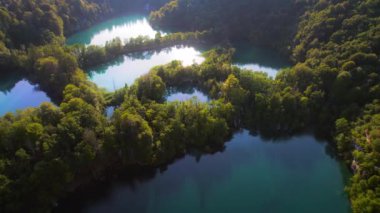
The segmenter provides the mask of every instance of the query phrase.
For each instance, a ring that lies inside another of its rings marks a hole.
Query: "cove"
[[[200,155],[196,157],[188,155],[168,166],[165,171],[156,170],[155,174],[143,178],[129,179],[120,178],[107,183],[100,184],[86,192],[70,195],[70,199],[58,206],[57,211],[68,212],[72,210],[91,213],[102,212],[128,212],[132,213],[155,212],[171,213],[182,212],[218,213],[223,212],[261,212],[318,213],[322,212],[331,213],[349,212],[350,208],[348,200],[344,192],[344,186],[348,176],[348,171],[343,165],[326,153],[327,143],[322,141],[317,141],[312,135],[301,135],[285,139],[266,140],[258,136],[252,136],[245,130],[235,134],[231,140],[227,143],[224,151],[214,154]]]
[[[11,89],[5,90],[0,90],[0,117],[8,112],[17,112],[15,111],[29,107],[35,107],[39,106],[42,102],[51,102],[50,98],[44,92],[36,90],[36,86],[31,85],[28,81],[24,80],[19,80]],[[7,84],[5,81],[0,84]]]
[[[274,78],[280,69],[291,66],[290,62],[287,58],[273,50],[266,49],[245,44],[234,44],[236,51],[233,58],[233,64],[241,69],[245,69],[253,71],[258,71],[263,72],[268,74],[268,76]]]
[[[137,78],[149,72],[149,70],[155,66],[165,64],[175,60],[179,60],[185,65],[190,65],[194,63],[201,63],[204,59],[201,54],[201,52],[192,47],[187,47],[179,46],[156,51],[147,52],[122,56],[106,64],[87,70],[91,81],[95,83],[99,86],[108,90],[108,91],[112,91],[134,83]],[[73,44],[77,43],[86,44],[103,45],[107,42],[119,36],[122,40],[136,37],[141,35],[153,38],[157,32],[149,24],[146,17],[142,15],[130,15],[108,20],[86,30],[72,36],[67,40],[67,44]]]

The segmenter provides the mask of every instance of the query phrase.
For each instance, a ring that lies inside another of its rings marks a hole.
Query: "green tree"
[[[141,100],[145,101],[146,100],[151,100],[159,102],[163,102],[166,91],[166,86],[165,84],[159,76],[153,74],[149,74],[141,77],[137,80],[136,85],[136,91],[137,97]]]

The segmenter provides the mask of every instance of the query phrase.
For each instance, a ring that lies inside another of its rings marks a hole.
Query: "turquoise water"
[[[252,136],[246,130],[235,134],[232,140],[227,143],[224,151],[213,155],[187,156],[169,165],[166,170],[135,179],[125,179],[121,178],[105,183],[100,183],[90,189],[70,195],[68,200],[59,205],[56,211],[107,212],[163,212],[167,213],[188,212],[254,212],[329,213],[350,212],[349,202],[344,191],[344,187],[349,173],[343,165],[328,155],[326,151],[327,143],[318,141],[312,135],[304,135],[273,141],[267,141],[258,136]],[[174,47],[163,51],[143,53],[123,56],[105,65],[89,70],[91,80],[110,91],[132,84],[140,76],[148,72],[152,67],[168,63],[172,60],[180,60],[186,65],[203,62],[200,50],[190,47]],[[96,44],[103,45],[106,41],[116,37],[128,38],[139,35],[155,36],[155,32],[143,16],[128,16],[110,20],[80,33],[69,39],[68,43]],[[237,50],[233,60],[235,65],[254,71],[262,71],[274,77],[279,69],[290,65],[288,61],[275,52],[243,45],[237,45]],[[208,97],[198,90],[171,92],[167,97],[167,101],[185,101],[195,96],[202,102],[209,101]],[[106,110],[109,117],[112,113],[113,107]]]
[[[8,112],[15,112],[16,110],[20,110],[29,107],[35,107],[39,106],[42,102],[51,102],[50,98],[43,92],[37,90],[35,86],[31,85],[28,81],[24,80],[20,80],[22,81],[17,82],[13,88],[8,91],[0,91],[0,117]]]
[[[187,156],[168,166],[166,170],[162,172],[156,171],[155,175],[133,181],[120,179],[99,187],[99,191],[93,190],[86,195],[79,195],[84,199],[77,200],[74,195],[72,203],[65,205],[65,211],[72,209],[83,212],[119,212],[142,213],[146,212],[163,213],[194,213],[244,212],[297,213],[333,213],[350,212],[349,202],[344,192],[344,187],[348,172],[345,167],[326,153],[326,143],[315,140],[313,136],[304,135],[273,141],[267,141],[257,136],[252,136],[246,130],[235,134],[231,141],[227,143],[224,151],[216,154],[195,157]]]
[[[140,56],[131,55],[123,56],[120,58],[107,64],[100,66],[90,70],[90,78],[92,82],[96,83],[99,87],[105,88],[109,91],[113,91],[121,88],[125,86],[125,84],[130,85],[134,83],[137,78],[149,72],[154,66],[166,64],[174,60],[180,60],[185,65],[190,65],[194,63],[200,63],[204,60],[200,52],[191,47],[175,47],[165,50],[157,52],[147,52]]]
[[[149,72],[149,70],[155,66],[165,64],[175,60],[180,60],[185,65],[190,65],[194,63],[201,63],[205,59],[201,56],[201,52],[192,47],[174,47],[159,51],[147,52],[143,53],[123,56],[108,63],[90,70],[88,70],[90,74],[90,79],[99,86],[108,90],[108,91],[112,91],[134,83],[137,78]],[[107,42],[119,36],[122,40],[132,38],[141,35],[153,38],[157,32],[149,24],[145,16],[135,15],[115,18],[99,24],[93,27],[74,35],[67,40],[67,44],[73,44],[77,43],[86,44],[103,45]]]
[[[201,52],[193,47],[173,47],[163,51],[153,52],[148,52],[139,54],[122,56],[115,60],[101,66],[88,70],[90,74],[90,79],[99,86],[105,88],[110,91],[124,87],[125,84],[130,85],[140,76],[149,72],[152,67],[168,63],[173,60],[178,60],[182,61],[184,65],[190,65],[194,63],[201,63],[204,59],[201,54]],[[129,15],[108,20],[76,34],[67,39],[67,44],[72,44],[79,43],[89,45],[103,45],[114,38],[119,37],[124,41],[141,35],[153,38],[157,32],[152,28],[144,15]],[[252,47],[252,45],[242,44],[236,44],[236,53],[233,61],[235,65],[241,68],[256,71],[266,72],[269,76],[274,77],[280,69],[290,65],[288,60],[276,52],[262,48]]]

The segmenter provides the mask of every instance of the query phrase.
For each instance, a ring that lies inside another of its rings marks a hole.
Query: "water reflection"
[[[175,46],[177,47],[168,48],[160,50],[143,52],[131,54],[119,57],[113,61],[89,70],[91,80],[99,86],[111,91],[124,87],[126,84],[129,85],[133,84],[136,79],[142,75],[147,73],[152,67],[165,64],[175,60],[180,60],[185,66],[195,63],[202,63],[204,59],[199,51],[198,51],[193,47]],[[86,30],[76,34],[67,39],[67,44],[73,44],[78,43],[82,44],[103,45],[107,42],[119,36],[123,40],[133,38],[140,36],[147,36],[151,38],[154,38],[157,32],[150,25],[145,15],[130,15],[108,20]]]
[[[150,38],[154,38],[157,32],[157,31],[152,28],[148,21],[146,17],[142,15],[129,15],[111,19],[96,25],[88,29],[74,35],[68,38],[66,43],[70,45],[71,44],[75,44],[77,43],[89,45],[105,45],[106,42],[118,37],[123,41],[126,39],[134,38],[140,36],[146,36]]]
[[[0,115],[4,115],[8,112],[14,112],[17,110],[23,109],[29,107],[35,107],[39,106],[42,102],[51,102],[50,98],[44,92],[36,90],[36,86],[31,85],[28,81],[24,80],[20,80],[22,81],[17,82],[12,89],[2,92],[0,92]]]
[[[179,101],[181,102],[189,100],[193,98],[195,98],[199,101],[203,103],[208,102],[209,100],[208,96],[206,95],[202,92],[197,89],[193,88],[188,88],[186,89],[180,89],[182,90],[175,89],[169,90],[166,99],[168,102]]]
[[[62,203],[60,211],[79,210],[86,212],[242,212],[309,212],[313,213],[326,212],[349,212],[349,203],[344,191],[344,185],[348,174],[346,169],[338,162],[326,155],[325,150],[326,143],[316,143],[314,138],[309,135],[296,136],[279,143],[264,142],[259,136],[250,136],[247,130],[235,134],[232,140],[226,144],[224,153],[206,154],[198,161],[189,155],[171,164],[163,173],[158,170],[147,170],[144,175],[133,178],[129,170],[128,178],[123,177],[104,184],[98,184],[88,191],[70,196],[71,202]]]
[[[254,47],[250,45],[244,44],[235,44],[236,50],[233,60],[233,64],[241,68],[250,70],[255,71],[261,71],[267,73],[270,77],[275,77],[278,71],[283,68],[288,67],[291,65],[290,61],[284,56],[272,50],[262,48]]]
[[[159,51],[147,52],[136,55],[128,55],[121,57],[110,63],[98,67],[90,71],[90,79],[99,86],[108,90],[109,92],[123,87],[126,85],[132,85],[137,78],[149,72],[149,70],[155,66],[165,64],[175,60],[181,61],[186,66],[195,63],[202,63],[204,59],[199,52],[192,47],[174,47]]]
[[[14,88],[17,83],[23,79],[21,75],[16,72],[11,72],[13,73],[8,73],[6,74],[0,73],[0,93],[8,93]]]

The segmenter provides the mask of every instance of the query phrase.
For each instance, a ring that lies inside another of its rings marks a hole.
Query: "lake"
[[[122,56],[118,59],[106,64],[97,67],[91,70],[89,75],[92,82],[96,83],[97,85],[110,91],[122,88],[126,85],[132,85],[137,78],[149,72],[154,66],[166,64],[174,60],[181,60],[183,65],[190,65],[194,63],[200,63],[204,60],[200,52],[191,47],[175,47],[157,52],[146,52],[142,55],[137,56],[135,55],[130,55]]]
[[[168,166],[166,171],[157,171],[149,177],[133,180],[120,178],[107,183],[99,183],[93,188],[79,194],[70,195],[70,199],[58,206],[58,211],[66,212],[73,211],[94,213],[101,212],[160,213],[195,212],[199,213],[244,212],[318,213],[323,212],[327,213],[350,212],[350,206],[343,189],[349,174],[344,165],[331,157],[326,153],[327,143],[323,141],[317,141],[312,135],[302,135],[284,139],[266,140],[258,136],[252,136],[245,130],[235,134],[231,140],[227,143],[224,151],[214,154],[209,154],[196,157],[188,155]]]
[[[154,66],[166,64],[174,60],[178,60],[182,61],[183,65],[190,65],[194,63],[201,63],[205,59],[201,56],[201,52],[192,47],[173,47],[160,51],[155,51],[122,56],[108,63],[89,70],[91,80],[99,86],[108,90],[111,91],[122,88],[126,85],[132,85],[137,78],[149,72]],[[133,38],[141,35],[153,38],[157,32],[149,24],[146,17],[142,15],[129,15],[108,20],[88,29],[74,35],[67,39],[67,44],[72,44],[79,43],[89,45],[103,45],[107,42],[119,36],[123,40]]]
[[[45,92],[39,91],[36,87],[32,85],[26,80],[21,80],[14,84],[16,85],[11,85],[11,88],[5,89],[0,91],[0,117],[8,112],[16,112],[16,110],[20,110],[29,107],[38,107],[41,103],[46,102],[51,102],[50,98],[46,94]],[[7,81],[1,81],[0,85],[2,89],[5,85],[9,86],[10,83]]]
[[[291,213],[350,212],[350,205],[344,189],[349,173],[342,163],[330,156],[327,151],[328,144],[324,141],[318,141],[311,135],[301,135],[284,139],[266,140],[258,136],[252,136],[245,130],[235,134],[227,144],[224,151],[219,153],[193,156],[188,155],[168,165],[165,171],[156,170],[147,177],[132,179],[128,176],[107,181],[69,195],[67,199],[60,202],[55,211],[68,212],[72,211],[91,212],[163,212],[167,213],[188,212],[287,212]],[[180,60],[185,65],[202,62],[203,58],[200,51],[192,47],[175,47],[162,50],[122,56],[106,64],[89,70],[90,79],[98,85],[110,91],[132,84],[137,78],[146,73],[154,66],[165,64],[173,60]],[[119,37],[126,39],[140,35],[154,37],[156,31],[150,26],[145,16],[122,16],[99,24],[68,39],[68,44],[78,43],[104,45],[106,41]],[[291,65],[288,61],[275,52],[246,45],[237,45],[233,61],[234,65],[254,71],[263,71],[273,78],[279,69]],[[185,101],[195,96],[202,102],[209,101],[208,97],[197,89],[170,92],[167,97],[167,101]],[[111,115],[114,109],[109,107],[107,115]]]
[[[137,78],[149,72],[152,67],[165,64],[174,60],[178,60],[182,61],[183,65],[190,65],[194,63],[201,64],[204,60],[201,51],[193,47],[172,47],[162,51],[155,51],[122,56],[106,64],[88,70],[89,72],[90,80],[99,86],[108,90],[112,91],[134,83]],[[119,37],[123,40],[133,38],[141,35],[153,38],[157,32],[152,28],[144,15],[129,15],[111,19],[98,24],[86,30],[80,32],[72,36],[67,39],[67,44],[73,44],[78,43],[88,45],[103,45],[114,38]],[[254,71],[262,71],[268,73],[268,75],[274,77],[279,69],[289,65],[289,62],[281,56],[272,51],[253,47],[245,44],[239,44],[235,46],[237,50],[234,59],[234,64],[241,68],[248,69]]]

